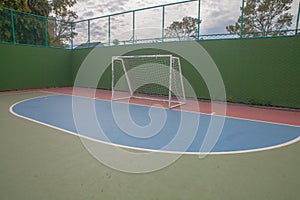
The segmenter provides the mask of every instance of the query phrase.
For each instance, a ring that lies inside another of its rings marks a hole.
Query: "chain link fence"
[[[72,48],[72,39],[76,34],[72,29],[73,24],[55,19],[56,18],[47,18],[45,17],[17,11],[1,7],[0,8],[0,43],[7,43],[29,45],[48,47],[68,48]]]
[[[274,5],[274,1],[265,1],[269,4],[261,4],[262,0],[222,0],[218,1],[204,0],[186,0],[186,1],[171,3],[139,9],[72,22],[61,21],[53,18],[47,18],[0,7],[0,43],[6,43],[35,45],[49,47],[72,48],[87,48],[99,46],[104,46],[123,45],[141,43],[152,43],[172,41],[201,40],[231,39],[246,38],[276,37],[300,35],[299,27],[300,7],[300,2],[297,0],[287,0],[285,5]],[[269,11],[273,9],[280,11],[280,14],[274,15]]]

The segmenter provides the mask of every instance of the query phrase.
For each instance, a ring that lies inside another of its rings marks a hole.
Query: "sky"
[[[76,4],[75,9],[80,15],[80,19],[84,19],[92,17],[100,16],[105,15],[121,12],[128,10],[130,10],[147,7],[156,5],[160,5],[162,4],[175,2],[177,0],[77,0],[78,3]]]
[[[234,24],[240,15],[240,7],[243,0],[201,0],[201,34],[226,33],[226,26]],[[181,1],[183,0],[77,0],[78,2],[73,8],[77,13],[79,17],[79,20],[112,14],[135,9]],[[162,36],[162,8],[135,12],[135,39],[158,38]],[[115,17],[111,17],[110,26],[111,40],[115,39],[122,40],[129,40],[132,38],[133,20],[132,12],[127,14],[121,15]],[[165,7],[165,27],[169,26],[174,21],[179,21],[185,16],[197,17],[198,9],[198,1],[193,2]],[[105,19],[94,20],[90,22],[91,32],[91,42],[95,41],[108,42],[108,18],[103,18]],[[76,30],[79,34],[75,43],[82,43],[87,42],[87,22],[83,22],[76,25]],[[295,0],[295,9],[299,3]]]

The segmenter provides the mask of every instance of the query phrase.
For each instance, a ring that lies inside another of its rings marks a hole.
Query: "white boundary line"
[[[45,126],[54,129],[71,134],[72,135],[80,137],[91,141],[113,146],[117,147],[124,148],[141,151],[146,151],[160,153],[174,154],[193,155],[226,155],[235,154],[250,153],[263,151],[275,149],[287,146],[296,143],[300,141],[300,136],[294,139],[284,143],[277,145],[262,148],[245,150],[237,151],[215,152],[182,152],[176,151],[158,150],[142,148],[123,145],[113,143],[99,140],[84,136],[74,132],[51,125],[47,124],[43,122],[26,117],[18,114],[13,111],[13,107],[18,104],[29,100],[42,98],[52,96],[58,96],[53,92],[56,95],[48,95],[30,98],[14,103],[9,109],[10,113],[11,113],[16,116]],[[296,127],[300,127],[300,126],[297,126],[285,124],[272,123],[274,124],[281,125]],[[56,93],[58,94],[64,96],[72,96],[72,95]],[[256,122],[268,123],[272,124],[271,122],[258,121]],[[84,97],[78,96],[77,97],[90,99],[92,99],[88,97]],[[236,119],[246,120],[248,119],[238,118],[233,118]],[[141,106],[143,105],[138,104],[132,104],[134,105]],[[232,117],[223,116],[222,117],[230,118]],[[199,112],[195,112],[189,111],[192,113],[197,113]],[[127,104],[124,102],[119,102],[117,103],[122,103]],[[251,121],[257,121],[255,120],[248,120]],[[108,100],[102,100],[105,101],[110,101]],[[190,112],[188,111],[183,111],[186,112]],[[98,100],[100,99],[96,99],[94,100]],[[202,114],[204,113],[200,113],[198,114]],[[210,114],[206,114],[204,115],[208,115]]]

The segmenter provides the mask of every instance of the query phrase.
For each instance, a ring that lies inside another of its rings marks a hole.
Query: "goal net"
[[[138,56],[116,56],[112,57],[112,100],[115,101],[124,99],[135,98],[163,102],[167,104],[168,108],[173,108],[179,106],[184,105],[186,101],[181,68],[180,59],[171,55],[140,55]]]

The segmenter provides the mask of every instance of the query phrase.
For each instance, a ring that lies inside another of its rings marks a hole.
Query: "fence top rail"
[[[74,21],[74,23],[78,23],[88,21],[94,20],[102,18],[106,18],[108,17],[120,15],[129,13],[141,11],[146,10],[158,8],[163,7],[174,5],[187,3],[191,2],[200,1],[198,0],[183,0],[185,1],[174,2],[172,3],[162,4],[154,6],[147,7],[131,10],[126,11],[122,12],[115,13],[113,14],[105,15],[97,17],[91,18],[80,20]]]

